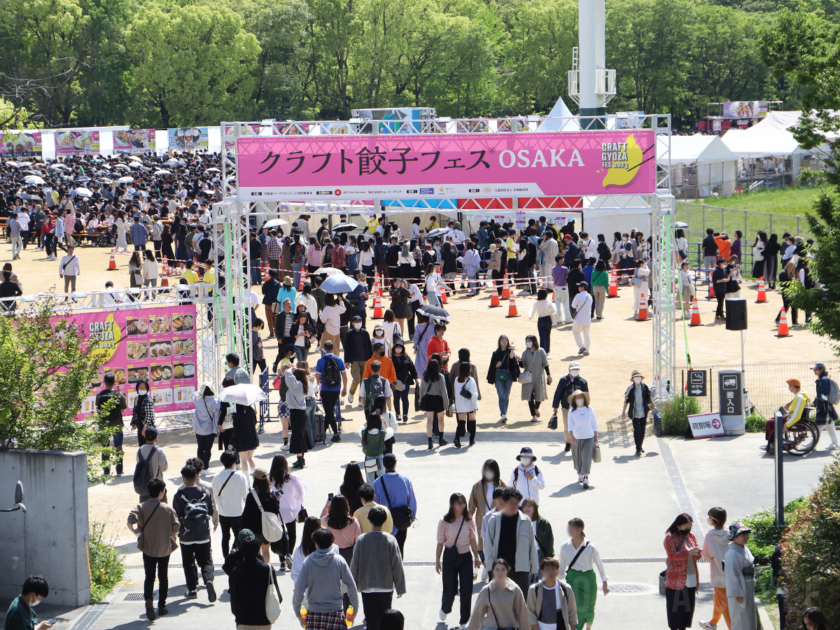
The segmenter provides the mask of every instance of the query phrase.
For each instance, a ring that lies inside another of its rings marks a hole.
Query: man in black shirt
[[[2,272],[3,281],[0,284],[0,307],[6,312],[13,312],[16,308],[16,300],[10,299],[22,295],[22,291],[18,283],[11,280],[11,272],[7,270]]]
[[[714,231],[711,227],[706,230],[707,235],[704,239],[702,243],[705,269],[713,269],[716,265],[718,253],[718,246],[714,238]]]
[[[567,277],[567,281],[569,298],[569,303],[572,303],[576,295],[580,292],[579,283],[586,280],[585,274],[581,269],[581,261],[575,258],[567,265],[570,270]],[[576,314],[574,308],[571,308],[573,318]]]
[[[717,300],[716,321],[725,321],[724,307],[730,273],[726,268],[726,260],[722,258],[717,260],[717,264],[712,274],[712,280],[715,296]]]
[[[113,373],[109,373],[104,376],[105,388],[97,394],[95,404],[98,412],[113,398],[115,402],[106,415],[104,422],[112,431],[114,449],[118,451],[117,458],[116,473],[119,477],[123,472],[123,422],[122,413],[127,407],[126,398],[122,393],[113,389],[115,384],[115,377]],[[110,455],[102,453],[102,461],[109,461]],[[110,466],[104,468],[104,475],[110,475]]]

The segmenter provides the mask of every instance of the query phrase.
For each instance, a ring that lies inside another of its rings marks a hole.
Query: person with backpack
[[[229,554],[231,533],[235,542],[242,525],[242,516],[246,499],[248,494],[248,480],[244,473],[235,469],[237,457],[233,451],[223,451],[219,458],[225,469],[213,477],[212,486],[219,516],[219,520],[222,530],[222,546],[223,558],[227,558]]]
[[[392,534],[397,540],[401,554],[404,554],[404,546],[407,535],[407,531],[416,518],[417,514],[417,499],[413,490],[413,486],[409,478],[396,472],[397,458],[392,452],[383,456],[383,463],[385,470],[385,474],[374,482],[375,494],[375,501],[389,509],[394,523]]]
[[[212,603],[216,601],[216,593],[213,583],[214,569],[212,557],[210,527],[215,509],[215,504],[212,491],[196,484],[198,473],[194,466],[186,465],[181,471],[183,486],[176,492],[172,505],[180,521],[179,538],[181,545],[181,553],[187,589],[186,599],[197,599],[198,574],[194,563],[198,563],[208,595],[208,600]]]
[[[282,528],[279,518],[279,512],[280,508],[278,499],[271,493],[267,470],[256,468],[253,472],[253,486],[247,496],[242,516],[242,528],[251,530],[261,545],[262,557],[266,563],[270,563],[270,544],[280,540],[269,540],[274,537],[273,532],[266,529],[263,525],[271,525],[272,521]]]
[[[316,373],[321,393],[322,402],[325,413],[325,424],[333,430],[332,442],[340,442],[341,440],[335,416],[335,408],[341,397],[347,396],[347,377],[345,365],[342,359],[333,353],[335,343],[330,339],[323,341],[324,355],[316,364]]]
[[[168,567],[171,554],[177,547],[177,537],[180,527],[178,516],[173,508],[163,502],[166,486],[162,479],[154,478],[147,484],[147,492],[150,498],[140,504],[130,512],[127,521],[128,528],[138,537],[138,548],[142,553],[145,576],[144,585],[144,596],[147,618],[153,622],[157,617],[169,614],[166,605],[168,593]],[[158,594],[158,609],[156,615],[153,599],[153,595],[156,572],[159,583]]]
[[[148,429],[155,427],[154,404],[154,397],[149,395],[149,384],[147,380],[142,380],[137,382],[136,387],[136,396],[132,413],[132,419],[129,425],[137,430],[138,441],[138,445],[142,447],[148,440],[146,433]]]
[[[374,410],[367,417],[366,424],[359,431],[363,452],[365,456],[365,469],[366,479],[369,484],[374,484],[377,478],[384,474],[384,468],[383,459],[386,452],[386,441],[394,437],[394,429],[383,427],[383,420],[378,410]]]
[[[138,450],[136,456],[136,464],[133,479],[135,491],[140,497],[141,504],[150,499],[147,488],[148,482],[155,478],[163,480],[163,473],[168,470],[168,462],[164,450],[157,446],[158,432],[155,427],[147,427],[146,432],[146,442]],[[166,502],[165,493],[162,501]]]
[[[517,489],[523,497],[532,499],[539,504],[540,500],[539,491],[544,489],[546,485],[543,474],[536,464],[537,458],[530,447],[523,447],[516,458],[519,463],[513,470],[508,482],[508,486]]]
[[[384,396],[389,412],[392,408],[393,394],[389,380],[381,375],[381,371],[382,363],[378,360],[371,361],[371,375],[364,379],[361,384],[359,391],[359,398],[362,403],[367,419],[374,408],[374,401],[380,396]]]
[[[539,563],[543,578],[529,588],[527,596],[527,606],[529,622],[532,628],[536,627],[540,630],[575,630],[578,624],[576,603],[574,593],[569,584],[560,578],[560,562],[554,558],[545,558]]]
[[[816,395],[814,400],[816,408],[816,424],[822,426],[821,432],[827,431],[831,440],[827,450],[835,450],[840,446],[835,425],[838,415],[834,405],[840,404],[840,388],[835,380],[830,378],[824,362],[817,362],[811,368],[816,376]]]

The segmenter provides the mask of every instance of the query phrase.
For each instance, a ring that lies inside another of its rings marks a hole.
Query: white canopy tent
[[[737,157],[718,136],[697,134],[692,136],[672,136],[670,142],[671,181],[677,197],[707,197],[714,193],[724,196],[734,194],[737,188]],[[662,169],[668,167],[659,156],[664,155],[665,151],[658,147],[658,160]]]

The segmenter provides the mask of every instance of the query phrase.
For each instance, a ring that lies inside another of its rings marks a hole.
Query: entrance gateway
[[[375,211],[389,214],[431,212],[454,214],[480,199],[497,201],[492,207],[537,209],[549,217],[559,206],[545,200],[582,196],[585,206],[619,212],[628,208],[649,208],[651,212],[652,254],[653,343],[652,360],[654,388],[661,398],[673,390],[675,367],[675,311],[672,298],[677,285],[678,261],[674,237],[674,202],[669,182],[671,121],[670,115],[640,115],[628,118],[605,115],[572,117],[536,117],[499,119],[498,128],[505,132],[489,133],[486,119],[434,119],[402,121],[319,122],[222,122],[224,201],[213,205],[214,229],[223,236],[225,286],[219,286],[220,274],[216,274],[214,331],[216,359],[214,380],[220,383],[224,368],[222,359],[229,351],[248,356],[251,261],[241,255],[240,244],[248,234],[247,218],[277,218],[285,214],[332,214]]]

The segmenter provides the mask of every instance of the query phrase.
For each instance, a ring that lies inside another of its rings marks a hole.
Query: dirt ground
[[[592,347],[590,356],[578,356],[569,325],[559,325],[552,331],[550,369],[555,380],[567,372],[567,364],[573,360],[581,361],[581,375],[589,381],[592,406],[603,429],[614,429],[624,423],[613,423],[620,415],[624,392],[634,368],[650,375],[652,360],[651,339],[653,322],[637,322],[632,317],[632,289],[622,288],[617,299],[607,299],[603,321],[592,321]],[[495,390],[484,377],[499,334],[507,334],[521,352],[525,348],[525,335],[537,333],[536,321],[528,318],[533,298],[516,299],[519,317],[508,319],[508,304],[504,302],[502,308],[489,308],[489,296],[486,291],[476,298],[467,298],[462,294],[450,297],[447,307],[453,318],[446,335],[454,354],[460,347],[468,347],[479,370],[479,385],[482,395],[478,415],[478,431],[522,431],[543,430],[551,414],[550,401],[544,404],[539,423],[532,424],[526,402],[520,399],[520,385],[513,385],[507,425],[500,424]],[[794,347],[798,361],[822,360],[831,354],[826,342],[805,329],[793,329],[793,337],[776,339],[773,320],[782,303],[778,292],[768,292],[769,303],[755,305],[756,288],[745,284],[741,295],[747,299],[750,327],[746,335],[746,363],[765,363],[789,360]],[[715,302],[701,299],[699,304],[703,326],[686,328],[689,348],[693,364],[741,364],[740,334],[725,330],[724,324],[713,324]],[[126,512],[137,502],[130,480],[135,442],[134,436],[126,436],[126,446],[132,462],[126,475],[103,486],[92,487],[89,494],[91,518],[98,521],[107,520],[114,525],[120,543],[132,539],[123,525]],[[81,246],[76,250],[81,262],[82,273],[77,284],[77,291],[101,290],[108,279],[118,288],[128,287],[127,256],[117,255],[118,271],[107,271],[110,250]],[[24,286],[24,295],[46,292],[54,286],[59,292],[58,261],[47,261],[44,252],[35,252],[31,244],[14,263],[14,269]],[[177,471],[185,460],[195,454],[195,441],[190,431],[166,432],[161,440],[170,460],[170,472]],[[344,408],[344,430],[349,433],[358,429],[361,418],[360,408]],[[270,424],[263,444],[276,452],[280,443],[279,424]],[[401,432],[425,432],[425,418],[415,413]],[[682,365],[685,355],[682,326],[678,323],[677,362]],[[0,248],[0,263],[11,262],[11,245],[3,244]],[[276,342],[266,343],[266,357],[270,362],[276,355]],[[447,432],[454,430],[454,422],[447,420]]]

